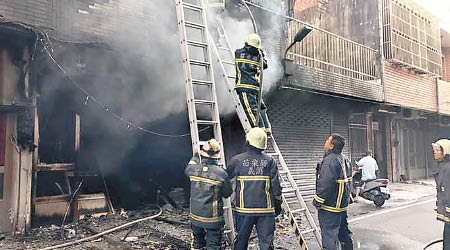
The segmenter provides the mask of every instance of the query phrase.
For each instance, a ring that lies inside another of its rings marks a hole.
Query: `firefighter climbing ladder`
[[[199,126],[212,128],[213,136],[220,144],[223,149],[223,144],[218,107],[211,57],[209,49],[206,13],[203,0],[176,0],[176,5],[183,63],[189,118],[192,144],[193,150],[198,151],[208,138],[201,139]],[[229,244],[233,241],[235,233],[230,198],[224,200],[224,217],[226,226],[225,233],[228,238]],[[221,150],[221,163],[225,166],[224,150]],[[198,119],[199,116],[205,116],[209,117],[203,120]]]
[[[315,246],[320,248],[321,244],[321,237],[320,232],[313,219],[299,190],[295,181],[290,172],[278,146],[273,136],[269,141],[274,151],[271,155],[278,160],[280,177],[283,190],[282,198],[284,206],[288,214],[289,221],[296,235],[302,250],[311,249]],[[222,79],[224,80],[228,90],[232,95],[237,114],[246,133],[251,129],[251,126],[235,91],[234,92],[235,76],[233,75],[234,67],[234,55],[228,38],[225,31],[223,24],[219,18],[218,23],[218,31],[220,39],[216,42],[211,39],[211,43],[215,51],[222,73]],[[307,225],[300,223],[301,219],[306,217]]]

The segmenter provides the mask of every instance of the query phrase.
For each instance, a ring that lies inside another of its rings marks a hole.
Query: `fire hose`
[[[94,235],[80,239],[70,242],[52,246],[41,249],[39,250],[48,250],[61,248],[71,246],[80,243],[92,240],[107,234],[129,227],[138,223],[141,222],[156,218],[162,214],[162,209],[160,206],[156,205],[158,207],[159,211],[157,214],[147,217],[135,220],[116,227],[110,229]]]
[[[438,240],[434,240],[426,244],[423,248],[423,250],[425,250],[429,247],[433,245],[438,243],[443,242],[443,239],[436,239]]]

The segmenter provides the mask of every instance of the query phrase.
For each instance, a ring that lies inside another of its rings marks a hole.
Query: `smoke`
[[[82,53],[75,47],[66,57],[56,57],[66,69],[83,65],[90,73],[78,83],[112,111],[120,115],[125,119],[145,128],[168,134],[183,134],[189,132],[189,123],[187,118],[186,95],[176,13],[175,0],[122,0],[100,3],[93,1],[82,10],[75,10],[74,19],[74,27],[78,36],[82,35],[85,39],[93,39],[109,45],[113,51],[108,53],[97,51],[93,49],[86,50]],[[149,136],[138,131],[128,130],[126,126],[100,107],[91,101],[80,108],[83,129],[84,151],[83,164],[101,166],[104,174],[117,174],[123,182],[133,183],[140,179],[145,188],[145,172],[157,179],[165,179],[164,175],[174,183],[182,183],[184,179],[182,168],[190,155],[190,137],[172,138]],[[281,33],[278,17],[261,11],[257,18],[266,20],[259,28],[269,66],[264,72],[264,92],[269,91],[282,76],[282,66],[279,60]],[[225,12],[221,16],[231,43],[232,50],[242,47],[248,34],[253,33],[252,24],[245,9],[236,7]],[[234,110],[230,94],[220,79],[221,72],[214,67],[221,115],[233,114]],[[56,88],[61,88],[61,79],[51,75],[44,77],[44,82],[56,82],[43,90],[43,96],[52,96],[52,90],[57,95]],[[73,95],[82,104],[85,100],[83,95]],[[129,189],[141,190],[134,184]],[[269,8],[275,7],[275,3],[267,3]],[[79,53],[81,60],[73,60]],[[234,70],[228,73],[235,76]]]

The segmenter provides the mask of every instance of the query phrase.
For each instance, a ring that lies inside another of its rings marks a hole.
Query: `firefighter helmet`
[[[259,35],[254,33],[250,34],[249,34],[245,42],[246,42],[246,44],[254,47],[258,49],[261,49],[261,39]]]
[[[201,156],[209,158],[217,159],[221,158],[220,155],[220,144],[214,139],[209,139],[202,148],[201,152],[200,153]]]
[[[440,146],[442,148],[443,152],[443,156],[446,157],[450,157],[450,140],[446,139],[441,139],[432,144],[433,147]]]
[[[253,127],[246,135],[246,140],[248,144],[254,147],[259,149],[264,150],[267,148],[267,135],[264,129],[257,127]]]

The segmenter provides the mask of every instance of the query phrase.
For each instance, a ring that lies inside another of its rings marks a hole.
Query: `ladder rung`
[[[189,40],[185,41],[187,42],[187,45],[198,47],[205,48],[209,45],[208,44],[201,42]]]
[[[192,84],[201,85],[211,85],[214,84],[210,81],[207,81],[203,80],[193,79],[192,82]]]
[[[205,27],[204,25],[191,22],[187,21],[185,21],[185,26],[198,29],[204,29]]]
[[[216,103],[214,101],[206,100],[198,99],[194,99],[194,103],[197,104],[201,104],[212,105]]]
[[[304,208],[299,208],[301,209],[297,209],[291,210],[291,213],[297,213],[306,211],[306,209]]]
[[[286,174],[289,172],[284,170],[279,170],[279,174]]]
[[[203,10],[202,7],[192,4],[184,2],[183,3],[183,7],[197,11],[201,11]]]
[[[222,47],[221,46],[217,47],[218,49],[228,51],[232,51],[232,50],[226,47]]]
[[[283,193],[289,193],[294,192],[297,190],[293,188],[285,188],[283,189],[282,190]]]
[[[201,120],[197,120],[197,123],[203,125],[215,125],[219,123],[216,121]]]
[[[301,231],[300,233],[301,235],[313,232],[316,230],[314,229],[308,229],[310,230]]]
[[[200,66],[205,66],[205,67],[210,65],[210,63],[208,62],[200,61],[191,59],[189,60],[190,64]]]
[[[268,153],[268,155],[272,156],[272,157],[280,155],[277,153]]]
[[[228,75],[226,76],[229,78],[236,79],[236,76]]]
[[[232,232],[232,230],[224,230],[224,233],[227,234]]]
[[[235,63],[233,62],[226,61],[222,61],[224,64],[235,65]]]

